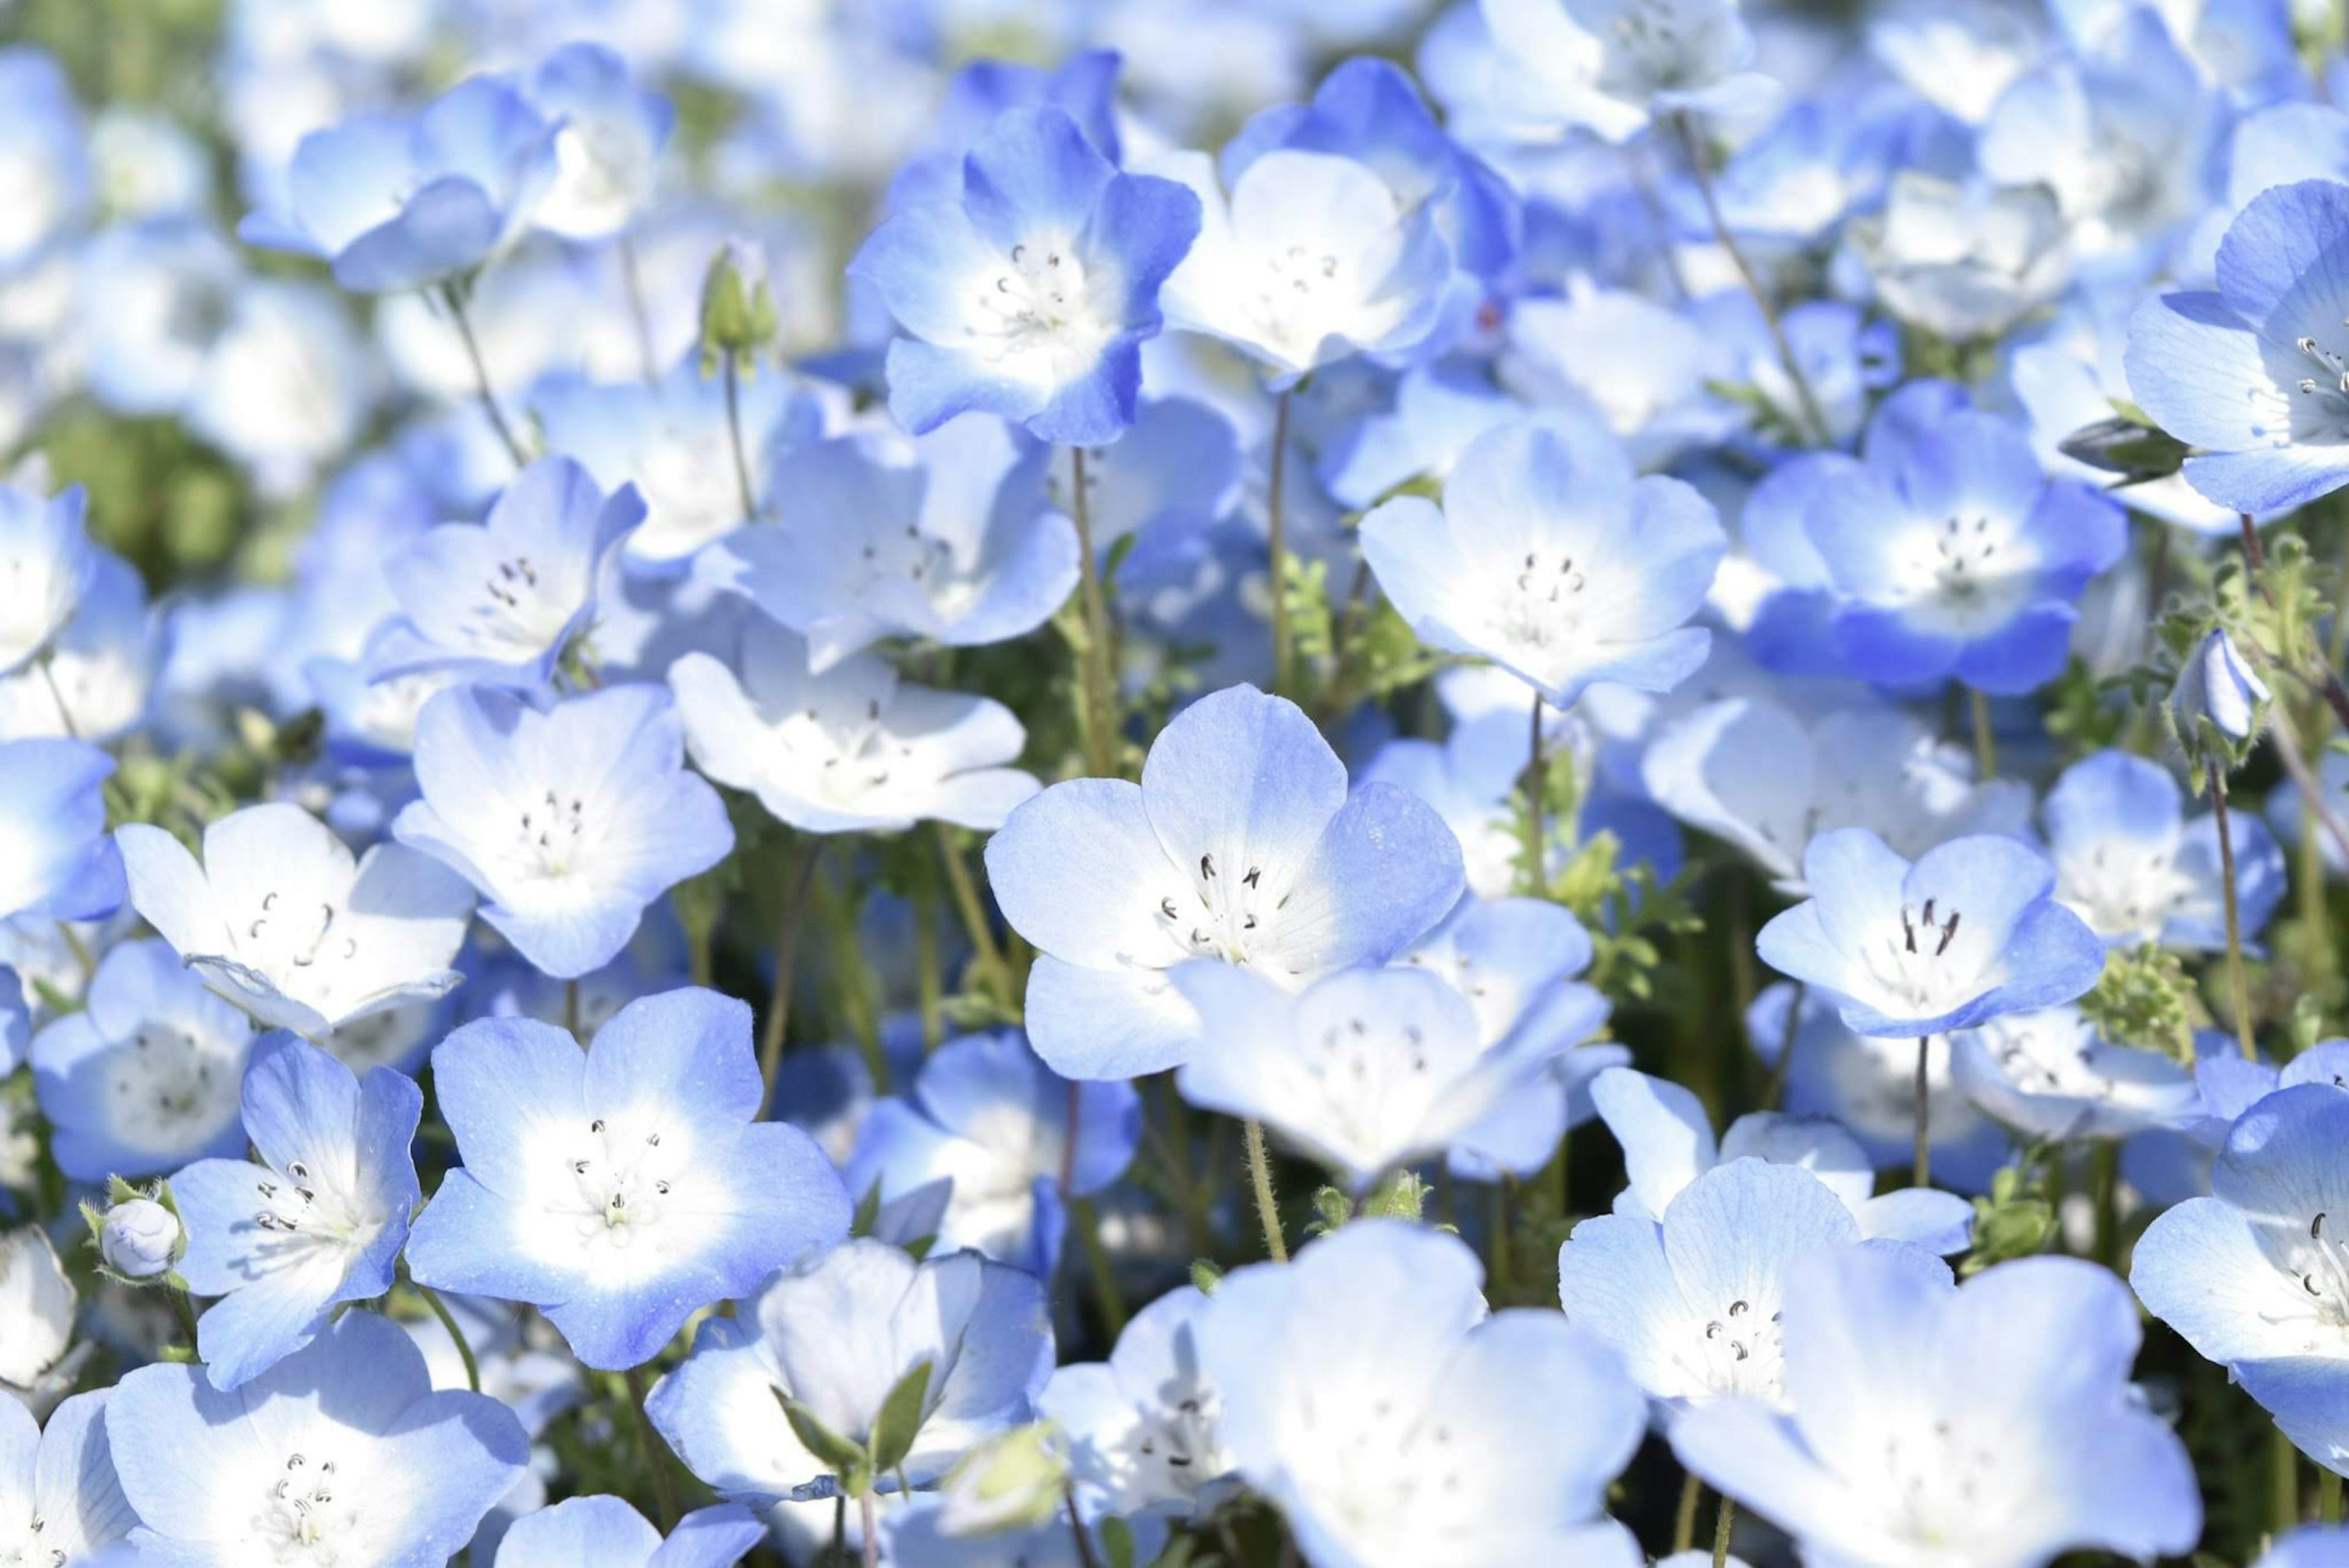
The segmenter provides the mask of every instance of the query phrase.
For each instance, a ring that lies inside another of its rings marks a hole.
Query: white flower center
[[[330,1459],[315,1460],[299,1452],[292,1453],[264,1493],[261,1508],[250,1522],[256,1536],[271,1550],[275,1563],[308,1565],[312,1568],[333,1568],[344,1559],[333,1537],[349,1537],[357,1528],[357,1511],[347,1496],[339,1502],[336,1463]]]
[[[1159,898],[1154,912],[1158,925],[1176,951],[1169,963],[1196,957],[1209,957],[1241,965],[1249,964],[1252,950],[1271,944],[1264,918],[1275,915],[1288,902],[1286,893],[1272,900],[1264,893],[1262,867],[1251,865],[1235,877],[1208,852],[1198,857],[1196,886]]]
[[[1133,1450],[1142,1465],[1156,1467],[1159,1472],[1149,1479],[1180,1494],[1195,1494],[1229,1470],[1230,1461],[1219,1441],[1220,1402],[1211,1391],[1187,1381],[1165,1391],[1175,1397],[1170,1405],[1143,1410],[1143,1419],[1136,1430]]]
[[[585,821],[583,798],[548,788],[519,815],[518,829],[509,851],[508,861],[524,879],[552,879],[569,876],[585,837]]]
[[[290,900],[274,889],[264,894],[255,913],[236,936],[239,957],[264,974],[282,978],[290,971],[307,971],[324,960],[335,964],[357,959],[359,946],[354,927],[347,921],[337,927],[343,913],[332,901],[304,902]]]
[[[44,1538],[47,1522],[40,1516],[33,1515],[14,1540],[0,1545],[0,1568],[64,1568],[69,1554],[64,1548],[48,1543]]]
[[[591,1142],[572,1157],[568,1168],[576,1199],[571,1206],[581,1242],[623,1251],[659,1221],[670,1193],[676,1161],[671,1154],[664,1152],[662,1133],[658,1129],[618,1131],[604,1118],[596,1118],[587,1129]]]
[[[280,1253],[327,1248],[354,1252],[366,1247],[380,1231],[386,1217],[363,1209],[355,1192],[347,1191],[303,1159],[290,1159],[282,1170],[265,1166],[254,1186],[260,1205],[252,1221],[259,1229],[283,1238],[280,1247],[272,1250]]]
[[[1510,586],[1498,596],[1495,623],[1504,639],[1541,650],[1579,640],[1586,576],[1570,553],[1526,551],[1511,577]]]
[[[2099,843],[2089,854],[2068,857],[2061,863],[2062,900],[2081,912],[2098,934],[2107,936],[2140,933],[2151,939],[2193,889],[2193,883],[2176,867],[2169,846],[2106,843]]]
[[[227,1121],[241,1089],[236,1060],[237,1043],[204,1036],[168,1021],[149,1021],[110,1054],[109,1080],[118,1130],[142,1147],[172,1147],[190,1130],[208,1130]]]
[[[1900,909],[1899,931],[1862,946],[1859,956],[1866,970],[1885,994],[1913,1012],[1935,1013],[1976,992],[1982,957],[1975,943],[1959,944],[1962,912],[1954,907],[1941,908],[1934,898],[1927,898],[1920,910],[1904,902]]]
[[[1781,1406],[1785,1404],[1782,1314],[1774,1308],[1765,1314],[1749,1299],[1733,1299],[1704,1320],[1694,1344],[1675,1351],[1673,1362],[1692,1380],[1695,1389],[1706,1397],[1753,1397]]]

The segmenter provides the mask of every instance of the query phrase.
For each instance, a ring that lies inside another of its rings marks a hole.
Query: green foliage
[[[1651,865],[1643,862],[1626,867],[1620,864],[1621,844],[1611,831],[1602,831],[1579,843],[1563,865],[1551,871],[1537,894],[1566,906],[1576,914],[1591,935],[1595,957],[1585,980],[1616,1001],[1648,1001],[1653,996],[1655,973],[1664,962],[1664,940],[1701,934],[1707,927],[1690,897],[1698,877],[1694,867],[1687,867],[1669,882],[1660,882]]]
[[[2133,713],[2158,698],[2151,695],[2155,681],[2149,671],[2136,671],[2115,678],[2100,679],[2076,656],[2069,660],[2064,672],[2044,690],[2047,709],[2043,722],[2049,735],[2063,743],[2063,760],[2068,764],[2095,752],[2121,744]]]
[[[1189,1268],[1190,1283],[1203,1294],[1212,1295],[1224,1280],[1224,1271],[1214,1262],[1205,1259],[1195,1259]]]
[[[1355,1219],[1392,1218],[1417,1223],[1423,1220],[1431,1188],[1417,1173],[1407,1169],[1391,1175],[1358,1202],[1336,1186],[1323,1185],[1314,1194],[1311,1202],[1315,1216],[1303,1229],[1309,1238],[1330,1234]]]
[[[925,1357],[907,1371],[886,1395],[874,1422],[870,1445],[871,1466],[877,1474],[896,1469],[910,1452],[926,1414],[926,1402],[934,1369],[932,1362]]]
[[[870,1456],[864,1447],[829,1429],[809,1407],[778,1389],[774,1394],[798,1439],[810,1454],[839,1478],[843,1490],[852,1497],[863,1496],[869,1490],[874,1478]]]
[[[1993,1177],[1989,1195],[1974,1198],[1973,1245],[1958,1268],[1966,1278],[1997,1263],[2042,1252],[2055,1232],[2055,1206],[2048,1187],[2046,1169],[2040,1159],[2028,1154],[2019,1165],[2002,1167]]]
[[[2116,1044],[2158,1052],[2189,1067],[2194,1063],[2194,1032],[2210,1022],[2178,954],[2148,942],[2130,951],[2109,950],[2096,985],[2078,1002],[2083,1013],[2105,1038]]]

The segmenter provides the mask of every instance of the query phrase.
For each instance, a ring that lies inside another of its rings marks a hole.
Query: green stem
[[[2300,1457],[2297,1448],[2280,1428],[2271,1433],[2271,1527],[2273,1533],[2282,1535],[2300,1524],[2299,1473]]]
[[[1098,1568],[1096,1558],[1078,1511],[1073,1486],[1064,1489],[1064,1504],[1069,1525],[1072,1534],[1081,1568]]]
[[[1977,689],[1969,689],[1969,695],[1974,753],[1979,782],[1987,783],[1997,776],[1997,755],[1989,700],[1985,693]]]
[[[652,336],[649,315],[638,259],[631,234],[624,232],[619,237],[616,246],[625,293],[638,348],[642,376],[647,385],[658,382],[660,372]]]
[[[1096,777],[1117,777],[1117,706],[1110,644],[1111,629],[1098,557],[1093,544],[1084,448],[1070,447],[1072,475],[1071,514],[1079,535],[1081,560],[1080,599],[1085,637],[1079,661],[1083,716],[1083,741],[1088,772]]]
[[[1012,975],[952,827],[942,822],[935,825],[940,858],[946,873],[949,891],[969,939],[985,983],[1007,1014],[1017,1013]]]
[[[740,506],[745,524],[758,520],[757,504],[740,423],[738,354],[729,349],[722,357],[723,392],[732,462],[736,479]]]
[[[2318,1466],[2318,1510],[2320,1521],[2328,1525],[2339,1524],[2343,1521],[2344,1477],[2328,1467]]]
[[[1725,1568],[1735,1514],[1734,1502],[1725,1494],[1720,1497],[1716,1512],[1713,1552],[1713,1568]]]
[[[419,1294],[455,1345],[466,1372],[469,1388],[475,1394],[481,1392],[480,1370],[474,1351],[441,1297],[432,1288],[418,1282],[411,1278],[409,1283]]]
[[[166,1285],[163,1293],[172,1311],[175,1319],[184,1335],[191,1355],[197,1355],[198,1340],[197,1319],[187,1293],[176,1287]]]
[[[872,1491],[868,1490],[858,1498],[860,1515],[863,1561],[865,1568],[879,1568],[879,1552],[874,1507]]]
[[[1535,897],[1543,896],[1547,887],[1544,808],[1547,791],[1547,765],[1544,729],[1545,700],[1537,691],[1532,701],[1526,785],[1528,808],[1524,848],[1528,883]]]
[[[1770,1111],[1782,1109],[1806,991],[1806,982],[1795,980],[1782,1028],[1778,1052],[1766,1085],[1763,1106]]]
[[[1276,1195],[1263,1127],[1255,1117],[1244,1120],[1245,1148],[1257,1212],[1268,1258],[1276,1263],[1286,1263],[1289,1258],[1278,1215]]]
[[[763,1119],[771,1105],[783,1045],[800,941],[810,895],[813,888],[823,841],[811,834],[796,846],[786,877],[786,888],[772,950],[775,971],[768,1012],[762,1026],[760,1058],[763,1087],[758,1117]]]
[[[925,1053],[935,1051],[943,1042],[945,1031],[944,985],[936,921],[937,909],[936,893],[926,883],[912,898],[918,1009]]]
[[[1914,1098],[1912,1161],[1913,1167],[1913,1186],[1922,1188],[1930,1187],[1930,1036],[1920,1036],[1919,1040],[1913,1085]]]
[[[640,1459],[650,1478],[661,1531],[665,1535],[674,1529],[681,1517],[675,1484],[662,1450],[662,1443],[646,1408],[649,1387],[643,1366],[628,1369],[626,1378],[634,1412]]]
[[[1703,1491],[1702,1484],[1696,1475],[1692,1472],[1685,1475],[1676,1511],[1671,1549],[1673,1553],[1686,1552],[1693,1547],[1696,1518]]]
[[[2221,888],[2227,940],[2227,963],[2235,1029],[2244,1060],[2256,1060],[2256,1055],[2247,981],[2243,965],[2234,853],[2224,774],[2214,758],[2206,763],[2220,857]]]
[[[1114,1341],[1126,1324],[1129,1314],[1115,1279],[1112,1262],[1102,1238],[1098,1213],[1089,1199],[1071,1197],[1068,1204],[1069,1224],[1076,1231],[1086,1258],[1091,1281],[1102,1316],[1105,1339]]]
[[[44,655],[36,661],[50,696],[57,709],[66,737],[70,740],[79,740],[79,734],[54,670],[54,651]]]
[[[1291,393],[1284,389],[1276,398],[1268,505],[1268,539],[1271,576],[1274,668],[1272,691],[1277,695],[1293,695],[1295,673],[1294,637],[1288,612],[1285,535],[1285,490]]]
[[[2119,1144],[2116,1139],[2107,1138],[2096,1141],[2092,1152],[2092,1189],[2095,1220],[2095,1256],[2096,1261],[2118,1272],[2121,1247],[2118,1194]]]
[[[517,470],[528,466],[528,454],[497,400],[485,362],[467,311],[464,286],[453,282],[443,286],[441,294],[473,373],[478,400]]]
[[[578,1045],[585,1049],[587,1044],[582,1031],[580,984],[579,978],[574,977],[565,981],[564,994],[564,1027]]]

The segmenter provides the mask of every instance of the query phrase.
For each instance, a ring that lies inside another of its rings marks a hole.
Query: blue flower
[[[605,495],[585,469],[567,458],[547,458],[527,467],[505,488],[481,524],[450,523],[434,527],[383,565],[405,618],[405,639],[378,651],[377,678],[438,670],[453,670],[471,680],[529,689],[543,686],[594,631],[598,593],[609,567],[645,515],[644,503],[631,484]]]
[[[2189,1199],[2158,1216],[2134,1250],[2130,1282],[2149,1312],[2176,1330],[2205,1358],[2222,1364],[2302,1450],[2328,1469],[2349,1471],[2349,1363],[2338,1355],[2342,1324],[2349,1319],[2349,1261],[2335,1215],[2349,1214],[2349,1169],[2340,1157],[2349,1132],[2349,1098],[2327,1081],[2287,1086],[2261,1099],[2236,1121],[2210,1173],[2210,1196]]]
[[[1164,1070],[1185,1060],[1196,1032],[1195,1016],[1164,971],[1203,955],[1257,968],[1287,990],[1354,964],[1385,962],[1408,948],[1456,903],[1464,884],[1460,846],[1430,806],[1393,785],[1367,784],[1349,794],[1345,766],[1297,705],[1243,685],[1199,700],[1164,728],[1148,754],[1139,786],[1121,780],[1079,779],[1054,785],[1012,814],[986,847],[991,887],[1009,923],[1040,950],[1027,991],[1027,1023],[1035,1050],[1056,1073],[1090,1081]]]
[[[1139,345],[1159,330],[1158,289],[1199,233],[1196,199],[1171,181],[1119,172],[1063,110],[1041,106],[1007,109],[966,156],[958,196],[898,212],[874,234],[851,265],[850,275],[876,287],[908,336],[892,343],[887,362],[891,410],[907,430],[921,435],[963,411],[984,409],[1021,423],[1041,441],[1089,445],[1111,441],[1133,421],[1140,379]]]
[[[113,1465],[107,1418],[115,1391],[103,1389],[66,1397],[49,1415],[46,1430],[28,1407],[15,1397],[0,1398],[0,1538],[21,1544],[30,1568],[45,1563],[85,1563],[103,1549],[125,1538],[138,1521],[122,1493]]]
[[[462,978],[451,966],[471,919],[472,892],[460,878],[424,855],[396,844],[377,845],[357,860],[334,831],[295,805],[271,802],[233,811],[205,828],[202,864],[176,838],[152,825],[127,824],[115,834],[128,877],[130,904],[212,989],[267,1027],[285,1028],[321,1042],[348,1024],[393,1009],[445,996]]]
[[[754,794],[773,817],[806,832],[900,831],[926,819],[991,830],[1038,788],[1033,775],[1009,766],[1025,748],[1025,730],[1008,708],[989,698],[911,685],[878,653],[858,654],[814,674],[806,640],[763,617],[751,616],[740,630],[736,668],[698,650],[677,659],[668,671],[694,763],[711,781]]]
[[[2037,1009],[2073,1000],[2092,987],[2104,967],[2104,947],[2082,919],[2054,899],[2055,871],[2035,850],[2013,838],[1984,835],[1952,839],[1909,863],[1865,827],[1818,834],[1804,851],[1804,871],[1811,899],[1772,919],[1757,939],[1758,954],[1779,971],[1832,994],[1848,1028],[1869,1035],[1921,1037],[1976,1024],[2002,1013]]]
[[[1711,634],[1685,624],[1702,606],[1727,544],[1710,503],[1681,480],[1637,475],[1619,444],[1593,422],[1559,418],[1495,429],[1469,446],[1444,487],[1443,506],[1413,495],[1387,502],[1361,523],[1362,551],[1387,596],[1423,640],[1448,650],[1491,657],[1558,708],[1572,707],[1588,684],[1601,680],[1651,691],[1669,691],[1703,662]]]
[[[49,655],[91,586],[99,552],[89,541],[85,525],[87,491],[76,484],[47,499],[16,484],[0,483],[0,562],[7,567],[10,587],[6,614],[0,620],[0,675],[10,675]]]
[[[84,1182],[162,1174],[197,1158],[236,1156],[244,1147],[239,1093],[254,1043],[253,1026],[243,1012],[212,993],[162,940],[125,941],[108,951],[85,993],[83,1008],[49,1023],[34,1039],[31,1054],[36,1096],[55,1131],[51,1152],[66,1175]]]
[[[2230,510],[2260,514],[2294,507],[2349,483],[2349,282],[2336,275],[2329,259],[2349,235],[2349,187],[2330,180],[2312,180],[2270,189],[2254,198],[2235,219],[2217,250],[2216,291],[2171,294],[2144,303],[2131,320],[2126,366],[2131,393],[2158,426],[2197,451],[2184,460],[2184,476],[2198,492]]]
[[[26,1061],[33,1033],[31,1010],[23,981],[13,967],[0,963],[0,1078],[5,1078]]]
[[[867,1112],[844,1171],[849,1192],[861,1198],[877,1186],[885,1202],[937,1180],[951,1182],[952,1192],[936,1237],[942,1249],[968,1248],[1049,1280],[1055,1276],[1068,1215],[1062,1200],[1062,1174],[1071,1196],[1097,1194],[1125,1173],[1140,1139],[1143,1110],[1136,1090],[1125,1083],[1071,1084],[1040,1063],[1018,1031],[1005,1030],[947,1041],[926,1056],[908,1096],[883,1098]]]
[[[975,60],[957,72],[929,125],[930,148],[908,160],[889,184],[888,209],[895,211],[959,199],[964,158],[1004,112],[1025,106],[1051,106],[1067,113],[1089,141],[1112,166],[1124,161],[1117,122],[1117,88],[1123,59],[1112,50],[1098,49],[1071,53],[1055,69],[991,58]]]
[[[2349,1563],[2349,1531],[2336,1526],[2303,1526],[2276,1540],[2271,1548],[2255,1562],[2253,1568],[2343,1568]]]
[[[0,142],[11,149],[13,202],[9,223],[0,234],[0,275],[15,275],[28,264],[36,263],[53,242],[74,227],[93,202],[97,183],[85,130],[67,75],[55,57],[37,47],[19,47],[0,50]]]
[[[583,1052],[565,1031],[529,1019],[485,1019],[460,1026],[433,1052],[435,1085],[465,1166],[449,1175],[417,1223],[408,1263],[420,1283],[537,1305],[588,1366],[613,1371],[648,1361],[698,1310],[749,1293],[773,1270],[846,1232],[851,1208],[838,1177],[804,1133],[781,1124],[754,1122],[761,1094],[747,1005],[706,991],[688,989],[643,999],[619,1011]]]
[[[2175,731],[2192,760],[2213,755],[2236,761],[2257,736],[2271,697],[2269,688],[2243,657],[2224,628],[2215,626],[2194,649],[2175,680],[2168,709]]]
[[[2056,898],[2080,915],[2108,946],[2155,943],[2187,951],[2221,951],[2227,943],[2216,818],[2210,812],[2185,821],[2182,793],[2168,771],[2154,761],[2109,749],[2068,767],[2047,795],[2043,810],[2048,849],[2057,870]],[[2242,936],[2254,938],[2265,926],[2286,892],[2285,857],[2262,821],[2246,811],[2230,811]]]
[[[730,1568],[767,1536],[766,1526],[738,1505],[719,1505],[686,1515],[664,1542],[659,1532],[623,1499],[613,1496],[575,1496],[518,1520],[500,1540],[494,1568]]]
[[[1640,1560],[1627,1531],[1603,1515],[1609,1486],[1640,1444],[1645,1405],[1603,1343],[1554,1314],[1520,1309],[1487,1314],[1476,1257],[1457,1237],[1390,1220],[1362,1220],[1309,1244],[1288,1265],[1259,1264],[1233,1272],[1216,1289],[1196,1326],[1202,1372],[1222,1393],[1221,1440],[1241,1477],[1280,1509],[1308,1560],[1329,1568],[1374,1568],[1443,1562],[1586,1563],[1611,1568]]]
[[[251,212],[238,228],[247,244],[318,257],[330,262],[337,283],[356,292],[388,293],[434,286],[476,273],[517,241],[558,175],[557,124],[542,117],[515,88],[494,78],[477,77],[462,82],[414,115],[358,115],[304,137],[287,171],[285,208]]]
[[[418,724],[415,766],[423,798],[405,807],[393,826],[397,838],[464,875],[484,897],[480,914],[540,971],[572,980],[608,964],[635,935],[645,909],[678,883],[709,868],[733,850],[734,834],[716,790],[684,766],[684,730],[667,690],[655,684],[608,687],[538,711],[511,695],[481,687],[446,691],[428,703]]]
[[[422,1112],[422,1094],[414,1082],[389,1068],[373,1068],[363,1080],[336,1059],[306,1042],[279,1033],[256,1044],[242,1089],[243,1125],[258,1159],[205,1158],[177,1173],[171,1185],[189,1241],[179,1269],[192,1294],[218,1297],[198,1323],[198,1349],[213,1388],[236,1389],[319,1336],[339,1303],[378,1297],[389,1289],[419,1190],[409,1148]]]
[[[1832,458],[1806,501],[1804,525],[1840,597],[1833,625],[1847,673],[1890,685],[1954,678],[1990,694],[2033,691],[2062,670],[2079,595],[2091,577],[2116,562],[2125,545],[2124,514],[2113,502],[2076,481],[2045,479],[2023,431],[2002,418],[1961,408],[1918,431],[1871,431],[1860,463]]]
[[[1673,1451],[1693,1474],[1794,1535],[1807,1557],[1880,1565],[1939,1560],[2034,1568],[2072,1549],[2102,1549],[2141,1560],[2187,1552],[2199,1537],[2203,1512],[2189,1458],[2177,1435],[2133,1393],[2128,1376],[2141,1339],[2135,1306],[2111,1272],[2078,1259],[2036,1257],[1993,1266],[1963,1285],[1867,1248],[1827,1255],[1787,1282],[1783,1338],[1791,1416],[1753,1398],[1723,1401],[1690,1412],[1672,1427]]]
[[[666,98],[636,87],[622,57],[599,44],[572,43],[554,50],[533,72],[523,88],[527,100],[553,127],[555,172],[530,215],[537,226],[570,240],[594,241],[624,233],[651,200],[659,156],[675,124],[675,109]],[[533,175],[535,179],[536,145],[532,142]]]
[[[1122,1331],[1107,1362],[1061,1366],[1038,1400],[1039,1413],[1067,1435],[1071,1472],[1085,1511],[1124,1516],[1171,1502],[1182,1514],[1210,1506],[1234,1485],[1227,1480],[1231,1465],[1220,1438],[1221,1397],[1200,1365],[1197,1324],[1210,1299],[1192,1286],[1171,1290],[1137,1312]]]
[[[1322,440],[1316,461],[1317,473],[1333,499],[1349,508],[1370,508],[1402,485],[1425,475],[1448,476],[1464,452],[1480,436],[1523,415],[1522,407],[1494,383],[1483,367],[1463,356],[1414,368],[1392,378],[1381,395],[1380,407],[1367,411]]]
[[[2294,1054],[2280,1067],[2263,1061],[2248,1059],[2232,1051],[2199,1051],[2194,1074],[2205,1116],[2193,1129],[2198,1139],[2215,1148],[2223,1148],[2235,1122],[2258,1102],[2280,1089],[2316,1084],[2340,1090],[2349,1087],[2349,1040],[2329,1038]]]
[[[424,1356],[400,1327],[372,1312],[352,1310],[311,1343],[233,1394],[216,1389],[193,1366],[157,1364],[124,1376],[108,1407],[106,1428],[122,1489],[140,1521],[130,1539],[142,1562],[166,1562],[191,1568],[241,1568],[308,1556],[318,1562],[365,1562],[388,1568],[433,1568],[466,1547],[482,1516],[524,1475],[529,1444],[515,1416],[496,1400],[470,1391],[433,1391]]]
[[[651,1421],[688,1469],[722,1496],[764,1508],[781,1499],[831,1496],[833,1480],[795,1438],[780,1397],[793,1399],[834,1436],[858,1445],[868,1441],[885,1398],[918,1365],[930,1366],[916,1439],[903,1469],[916,1488],[937,1480],[974,1442],[1034,1418],[1034,1401],[1053,1369],[1053,1342],[1042,1288],[1032,1276],[965,1251],[934,1255],[918,1263],[895,1247],[861,1238],[802,1260],[772,1281],[734,1316],[705,1319],[688,1357],[657,1386],[646,1406]]]
[[[1625,1068],[1599,1073],[1589,1086],[1590,1101],[1623,1149],[1629,1184],[1612,1204],[1617,1216],[1661,1220],[1679,1196],[1710,1172],[1748,1158],[1802,1168],[1849,1211],[1861,1239],[1910,1242],[1944,1256],[1963,1251],[1969,1243],[1972,1210],[1953,1194],[1915,1187],[1876,1195],[1874,1168],[1857,1140],[1839,1124],[1823,1117],[1756,1111],[1735,1118],[1717,1142],[1702,1104],[1685,1086]]]
[[[106,833],[107,806],[102,786],[115,771],[114,759],[92,746],[70,740],[37,739],[0,742],[0,795],[9,803],[5,821],[0,824],[0,918],[34,914],[63,920],[95,919],[113,913],[127,896],[123,860]]]
[[[2203,1106],[2193,1075],[2165,1053],[2108,1043],[2077,1008],[2064,1006],[2034,1012],[2008,1012],[1951,1036],[1951,1064],[1956,1082],[1975,1105],[2005,1125],[2039,1139],[2123,1139],[2151,1128],[2178,1129],[2199,1119]]]
[[[1073,524],[1046,504],[1048,451],[990,415],[974,414],[949,421],[917,442],[916,462],[888,461],[872,441],[845,438],[808,443],[776,458],[771,483],[786,514],[778,525],[740,530],[714,545],[699,569],[748,597],[761,611],[807,638],[815,673],[886,637],[907,637],[954,648],[1005,641],[1035,629],[1069,598],[1078,578],[1078,542]]]
[[[1756,48],[1736,0],[1683,0],[1669,8],[1625,5],[1617,0],[1482,0],[1482,13],[1499,47],[1528,73],[1536,88],[1524,109],[1552,138],[1563,128],[1583,127],[1611,142],[1627,142],[1656,119],[1688,112],[1751,116],[1769,104],[1777,90],[1772,79],[1748,68]]]
[[[0,736],[65,738],[108,744],[122,737],[147,717],[148,699],[160,657],[160,640],[139,569],[109,551],[93,548],[90,572],[78,605],[39,658],[0,679]]]

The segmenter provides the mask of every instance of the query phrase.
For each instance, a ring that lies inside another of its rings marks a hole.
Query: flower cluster
[[[2349,1565],[2349,21],[2312,0],[0,0],[0,1568],[2044,1568],[2115,1558],[2233,1568]]]

